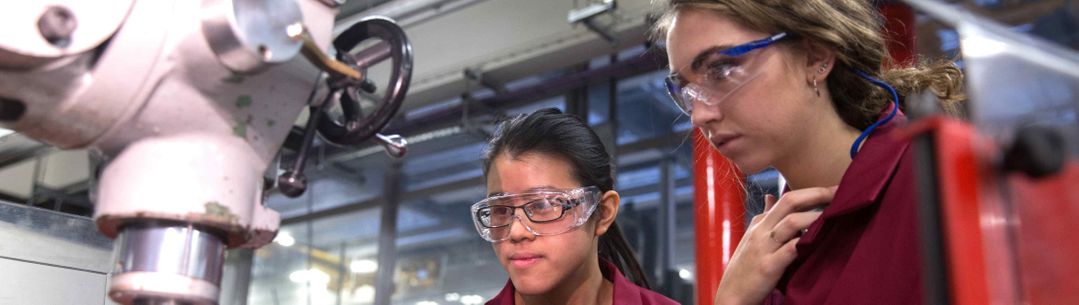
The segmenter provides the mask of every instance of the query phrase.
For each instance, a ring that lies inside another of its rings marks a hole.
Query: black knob
[[[304,174],[291,171],[289,171],[278,177],[278,188],[282,193],[291,198],[297,198],[305,192],[307,185],[307,180]]]
[[[1030,125],[1019,128],[1015,140],[1005,153],[1003,166],[1006,171],[1023,173],[1032,178],[1040,178],[1056,174],[1062,169],[1067,153],[1064,137],[1058,130],[1044,126]]]
[[[359,88],[365,92],[369,93],[370,94],[374,94],[377,90],[377,86],[374,81],[373,81],[369,79],[365,79],[359,84]]]

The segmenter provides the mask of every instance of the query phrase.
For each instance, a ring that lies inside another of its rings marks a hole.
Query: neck
[[[844,123],[840,117],[834,111],[817,121],[821,124],[811,124],[818,126],[809,132],[799,146],[794,148],[790,154],[777,160],[774,165],[787,181],[791,190],[812,187],[828,187],[838,185],[851,162],[849,151],[850,147],[859,135],[860,131]]]
[[[572,273],[569,278],[556,284],[551,290],[544,293],[533,295],[521,294],[519,291],[515,292],[515,304],[526,305],[551,305],[555,304],[578,305],[612,305],[613,293],[613,283],[604,279],[597,263],[598,259],[594,257],[585,264]]]

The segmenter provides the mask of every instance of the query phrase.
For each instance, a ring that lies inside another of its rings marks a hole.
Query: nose
[[[527,226],[523,220],[515,212],[514,217],[514,221],[510,225],[509,239],[513,242],[520,242],[526,240],[534,240],[536,236]]]
[[[691,123],[697,127],[703,127],[713,122],[718,122],[723,118],[722,113],[719,108],[720,105],[708,105],[697,99],[693,99],[690,103],[693,103],[693,109],[690,114]]]

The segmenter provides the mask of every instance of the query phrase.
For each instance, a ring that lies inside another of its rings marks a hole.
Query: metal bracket
[[[590,30],[596,33],[612,44],[617,42],[617,40],[611,32],[607,29],[602,28],[594,22],[594,17],[607,13],[613,12],[617,6],[614,0],[604,0],[603,2],[591,4],[587,6],[569,11],[567,21],[572,24],[582,23]]]
[[[508,91],[502,86],[485,77],[484,72],[476,68],[467,68],[463,70],[463,74],[466,80],[474,81],[480,85],[491,90],[497,94],[504,94]]]

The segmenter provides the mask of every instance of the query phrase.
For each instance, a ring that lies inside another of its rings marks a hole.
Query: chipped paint
[[[216,201],[210,201],[204,204],[206,214],[215,217],[220,217],[226,219],[230,221],[237,219],[237,217],[231,213],[230,209],[226,206],[222,205]]]
[[[242,95],[237,98],[235,103],[236,107],[241,109],[244,108],[249,107],[253,102],[253,101],[250,95]]]
[[[246,138],[246,131],[247,127],[245,122],[237,120],[233,126],[233,134],[238,137],[247,139]]]

